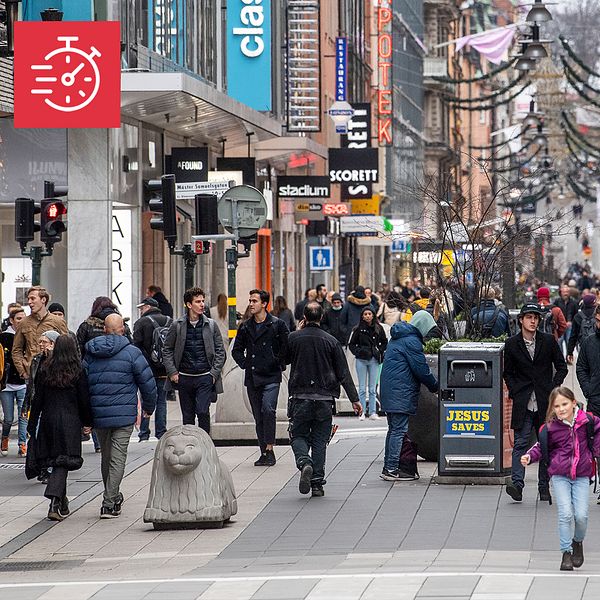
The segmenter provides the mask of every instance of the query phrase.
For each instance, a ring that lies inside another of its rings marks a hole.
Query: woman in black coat
[[[66,493],[68,471],[78,470],[83,464],[81,448],[81,431],[83,427],[85,433],[90,433],[92,424],[92,415],[89,397],[87,379],[82,369],[75,341],[70,336],[62,335],[56,339],[53,352],[43,365],[37,380],[28,427],[28,433],[34,440],[34,453],[37,470],[53,467],[44,495],[50,500],[48,519],[60,521],[69,515],[68,501]]]
[[[359,396],[363,410],[358,419],[365,420],[367,413],[367,379],[368,381],[370,419],[378,419],[376,404],[376,388],[379,371],[379,366],[383,361],[388,342],[385,332],[375,317],[375,312],[373,306],[369,305],[362,309],[360,323],[353,329],[349,343],[349,349],[356,358],[356,369],[359,382]]]

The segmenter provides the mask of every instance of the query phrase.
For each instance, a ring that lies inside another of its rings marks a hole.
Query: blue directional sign
[[[405,240],[397,239],[393,239],[392,244],[391,251],[395,253],[405,253],[410,252],[410,245],[409,241]]]
[[[333,248],[329,246],[322,246],[316,247],[312,246],[309,248],[310,254],[310,271],[318,271],[333,270]]]

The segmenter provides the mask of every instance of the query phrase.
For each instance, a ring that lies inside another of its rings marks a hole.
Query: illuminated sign
[[[299,222],[303,220],[316,221],[322,221],[326,218],[323,213],[323,204],[319,202],[296,201],[294,207],[295,217],[295,221]]]
[[[277,181],[278,185],[277,190],[277,196],[280,198],[330,198],[330,185],[329,178],[325,176],[279,176]]]
[[[371,147],[371,103],[353,103],[354,114],[347,125],[348,135],[342,135],[340,139],[340,145],[344,148],[349,148],[362,149]],[[357,184],[342,184],[341,189],[341,198],[350,200],[361,199],[370,199],[372,196],[372,185],[369,183],[361,183]]]
[[[271,0],[228,0],[227,5],[227,91],[228,95],[258,111],[270,111],[271,104]]]
[[[338,217],[343,216],[347,216],[352,214],[351,206],[350,203],[328,203],[323,205],[323,213],[325,216]]]
[[[346,84],[347,62],[347,39],[344,37],[338,37],[336,40],[336,101],[346,101]]]
[[[392,51],[392,0],[378,0],[376,6],[377,40],[377,59],[378,79],[377,102],[378,112],[377,116],[378,132],[378,141],[380,146],[392,145],[393,94]]]
[[[329,166],[329,178],[332,183],[371,183],[378,182],[379,177],[378,154],[378,150],[374,148],[353,149],[349,148],[329,148],[328,154]]]
[[[491,435],[490,422],[490,414],[491,410],[490,405],[456,405],[452,406],[444,406],[445,436],[487,436]]]

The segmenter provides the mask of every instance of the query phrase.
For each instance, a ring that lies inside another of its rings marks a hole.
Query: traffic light
[[[40,225],[34,222],[34,216],[40,212],[40,207],[35,205],[34,200],[29,198],[17,198],[15,202],[15,239],[23,248],[29,242],[34,240],[34,233],[40,229]]]
[[[62,217],[67,214],[67,208],[65,202],[55,199],[67,195],[68,191],[67,186],[56,186],[54,182],[50,181],[44,181],[44,198],[41,202],[40,221],[40,240],[49,246],[61,241],[62,233],[67,230],[67,226]]]
[[[216,195],[206,194],[200,194],[195,196],[195,235],[201,236],[217,234],[219,233],[218,229],[219,225],[217,205],[218,200]],[[204,241],[202,254],[206,254],[210,253],[210,241]]]
[[[157,195],[149,200],[149,207],[151,211],[158,214],[151,218],[150,225],[152,229],[163,231],[163,235],[170,248],[174,248],[177,241],[177,212],[176,199],[175,176],[170,174],[168,175],[163,175],[160,180],[152,180],[148,182],[148,189]]]

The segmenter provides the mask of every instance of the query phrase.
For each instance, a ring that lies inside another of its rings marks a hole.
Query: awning
[[[167,73],[139,72],[123,72],[121,79],[121,114],[155,126],[182,136],[193,138],[198,142],[216,145],[225,137],[227,147],[235,147],[247,144],[247,133],[253,133],[252,142],[259,142],[282,135],[282,124],[272,117],[254,110],[230,97],[192,75],[183,72]]]

